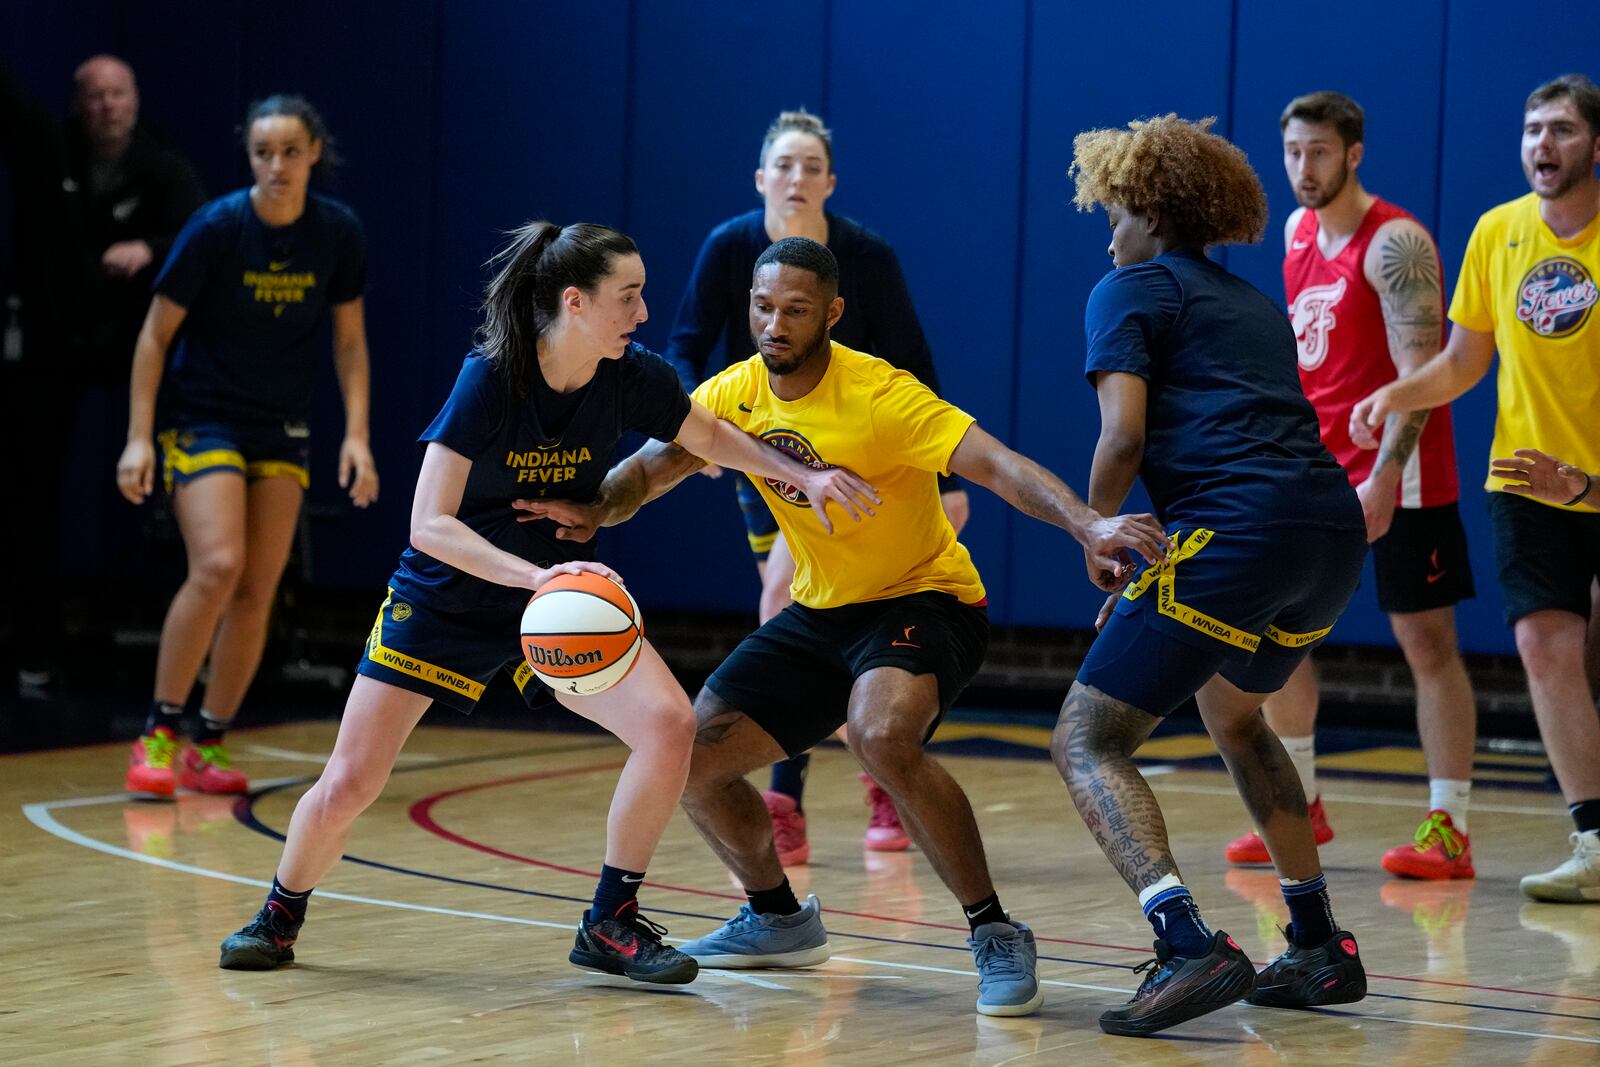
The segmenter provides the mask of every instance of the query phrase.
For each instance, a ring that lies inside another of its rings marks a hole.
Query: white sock
[[[1137,895],[1142,908],[1154,897],[1170,889],[1183,887],[1184,885],[1177,874],[1168,874],[1144,889]]]
[[[1449,815],[1455,828],[1463,833],[1468,833],[1468,814],[1471,786],[1471,781],[1439,778],[1430,778],[1430,789],[1429,810],[1443,810]]]
[[[1315,756],[1315,743],[1314,734],[1301,737],[1280,736],[1279,739],[1288,754],[1301,781],[1308,806],[1318,798],[1314,760]]]

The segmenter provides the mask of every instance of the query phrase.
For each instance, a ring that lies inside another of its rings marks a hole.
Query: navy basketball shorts
[[[1266,694],[1280,689],[1307,654],[1326,637],[1358,587],[1366,548],[1364,531],[1285,527],[1220,531],[1184,527],[1170,531],[1175,547],[1167,561],[1146,568],[1125,590],[1078,672],[1077,681],[1160,718],[1169,714],[1218,674],[1245,692]]]
[[[383,603],[356,668],[357,673],[436,700],[468,715],[474,710],[487,685],[501,669],[508,671],[527,705],[532,707],[549,700],[549,690],[535,675],[521,654],[516,617],[507,617],[502,624],[442,613],[420,604],[397,599],[391,588]]]
[[[915,675],[934,674],[938,680],[940,709],[924,740],[981,667],[988,643],[989,624],[986,606],[965,604],[947,593],[929,591],[821,610],[793,603],[743,640],[707,680],[706,687],[729,706],[740,711],[773,737],[790,757],[810,750],[846,722],[851,691],[857,678],[876,667],[896,667]]]
[[[1522,617],[1540,610],[1562,610],[1587,618],[1591,610],[1591,585],[1600,574],[1600,513],[1561,508],[1500,491],[1492,491],[1487,495],[1496,565],[1505,603],[1504,620],[1511,627]]]
[[[1398,615],[1452,606],[1476,595],[1465,533],[1456,503],[1446,505],[1412,509],[1396,508],[1389,531],[1372,544],[1378,605],[1386,613]]]
[[[309,429],[302,423],[283,423],[260,425],[206,421],[180,424],[161,433],[158,439],[163,451],[163,481],[168,492],[196,478],[221,471],[240,474],[250,480],[274,477],[291,477],[304,489],[309,487]]]

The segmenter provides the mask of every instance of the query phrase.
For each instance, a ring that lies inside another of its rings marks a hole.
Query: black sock
[[[1009,923],[1009,916],[1001,906],[996,892],[973,904],[963,906],[963,910],[972,931],[976,931],[979,926],[990,923]]]
[[[221,742],[232,720],[219,719],[208,709],[202,708],[194,725],[192,740],[196,745],[213,745]]]
[[[638,890],[645,877],[645,872],[633,872],[603,864],[600,877],[589,913],[589,922],[597,922],[615,915],[626,905],[636,902]]]
[[[801,908],[788,880],[786,876],[776,888],[756,891],[745,890],[750,906],[757,914],[771,914],[785,916],[798,913]]]
[[[1291,921],[1286,933],[1291,944],[1304,947],[1320,945],[1334,935],[1337,929],[1332,912],[1325,877],[1321,873],[1300,883],[1290,879],[1280,879],[1280,885],[1285,901],[1289,908]]]
[[[1569,806],[1569,810],[1579,832],[1600,831],[1600,797],[1577,802]]]
[[[313,890],[309,889],[298,893],[291,892],[283,886],[275,875],[266,903],[269,908],[275,908],[282,911],[295,923],[302,923],[305,918],[309,896]]]
[[[175,737],[180,736],[179,728],[183,712],[182,705],[168,703],[153,699],[143,733],[147,736],[153,733],[157,727],[165,727],[172,732]]]
[[[797,811],[802,810],[802,801],[805,785],[805,780],[810,760],[810,753],[805,753],[772,765],[771,771],[770,790],[792,798],[795,802]]]

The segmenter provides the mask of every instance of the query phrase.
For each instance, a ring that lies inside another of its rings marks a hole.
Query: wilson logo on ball
[[[583,695],[604,691],[623,679],[636,661],[643,643],[642,620],[637,604],[621,585],[599,574],[585,572],[573,575],[558,575],[543,586],[528,603],[521,622],[521,646],[528,665],[541,681],[560,692]]]

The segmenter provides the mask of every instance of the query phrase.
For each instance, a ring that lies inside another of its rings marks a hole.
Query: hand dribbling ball
[[[636,660],[643,643],[642,618],[638,606],[624,587],[598,573],[559,574],[543,585],[530,600],[521,619],[521,645],[528,664],[539,679],[558,692],[577,695],[591,695],[606,690],[624,678]]]

